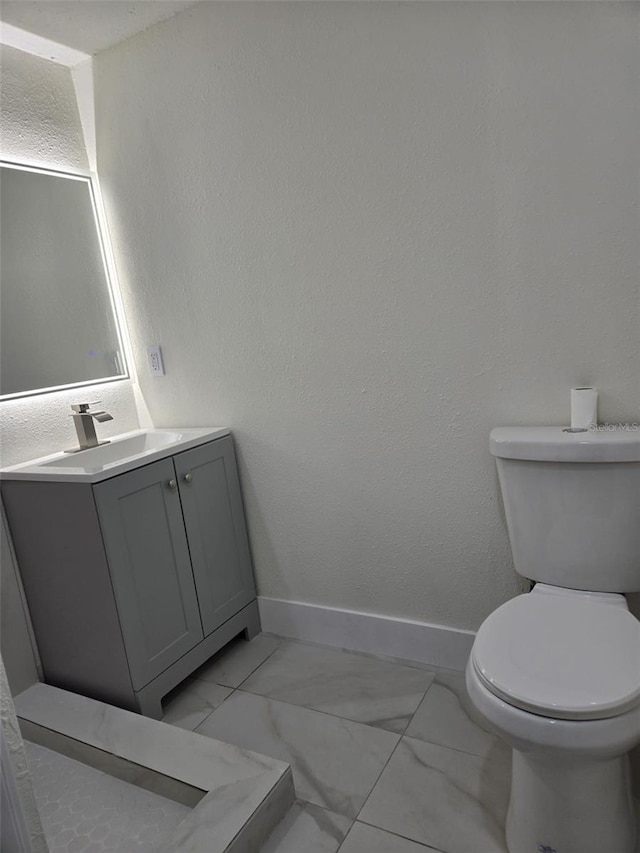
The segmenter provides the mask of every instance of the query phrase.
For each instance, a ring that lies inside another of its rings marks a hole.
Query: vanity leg
[[[257,604],[255,601],[246,609],[248,610],[247,617],[247,624],[242,635],[249,641],[251,640],[261,632],[261,627],[259,613]]]
[[[139,712],[143,716],[158,720],[162,720],[163,712],[161,697],[150,692],[142,691],[136,694],[136,698]]]

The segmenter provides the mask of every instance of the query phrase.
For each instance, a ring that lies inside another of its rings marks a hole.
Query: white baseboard
[[[475,636],[475,632],[403,619],[393,618],[368,613],[258,596],[259,609],[263,631],[291,638],[362,652],[398,658],[456,670],[464,670]]]

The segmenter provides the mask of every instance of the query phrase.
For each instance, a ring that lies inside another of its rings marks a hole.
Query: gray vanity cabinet
[[[203,639],[203,634],[173,461],[170,457],[95,485],[94,494],[134,690],[140,689]]]
[[[237,470],[231,442],[223,439],[179,454],[174,459],[176,473],[204,635],[207,636],[256,597]]]
[[[241,631],[249,638],[259,631],[259,616],[232,438],[226,436],[92,484],[30,481],[2,481],[2,492],[47,682],[158,718],[162,715],[161,698]]]

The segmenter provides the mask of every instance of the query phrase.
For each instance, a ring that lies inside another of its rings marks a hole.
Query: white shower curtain
[[[34,795],[26,754],[5,672],[4,665],[0,656],[0,853],[49,853]]]

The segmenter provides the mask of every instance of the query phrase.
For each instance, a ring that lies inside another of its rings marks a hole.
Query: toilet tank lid
[[[490,436],[490,451],[495,456],[505,458],[536,461],[601,463],[606,462],[640,462],[640,423],[599,426],[584,432],[567,432],[567,427],[557,426],[503,426],[492,429]]]

